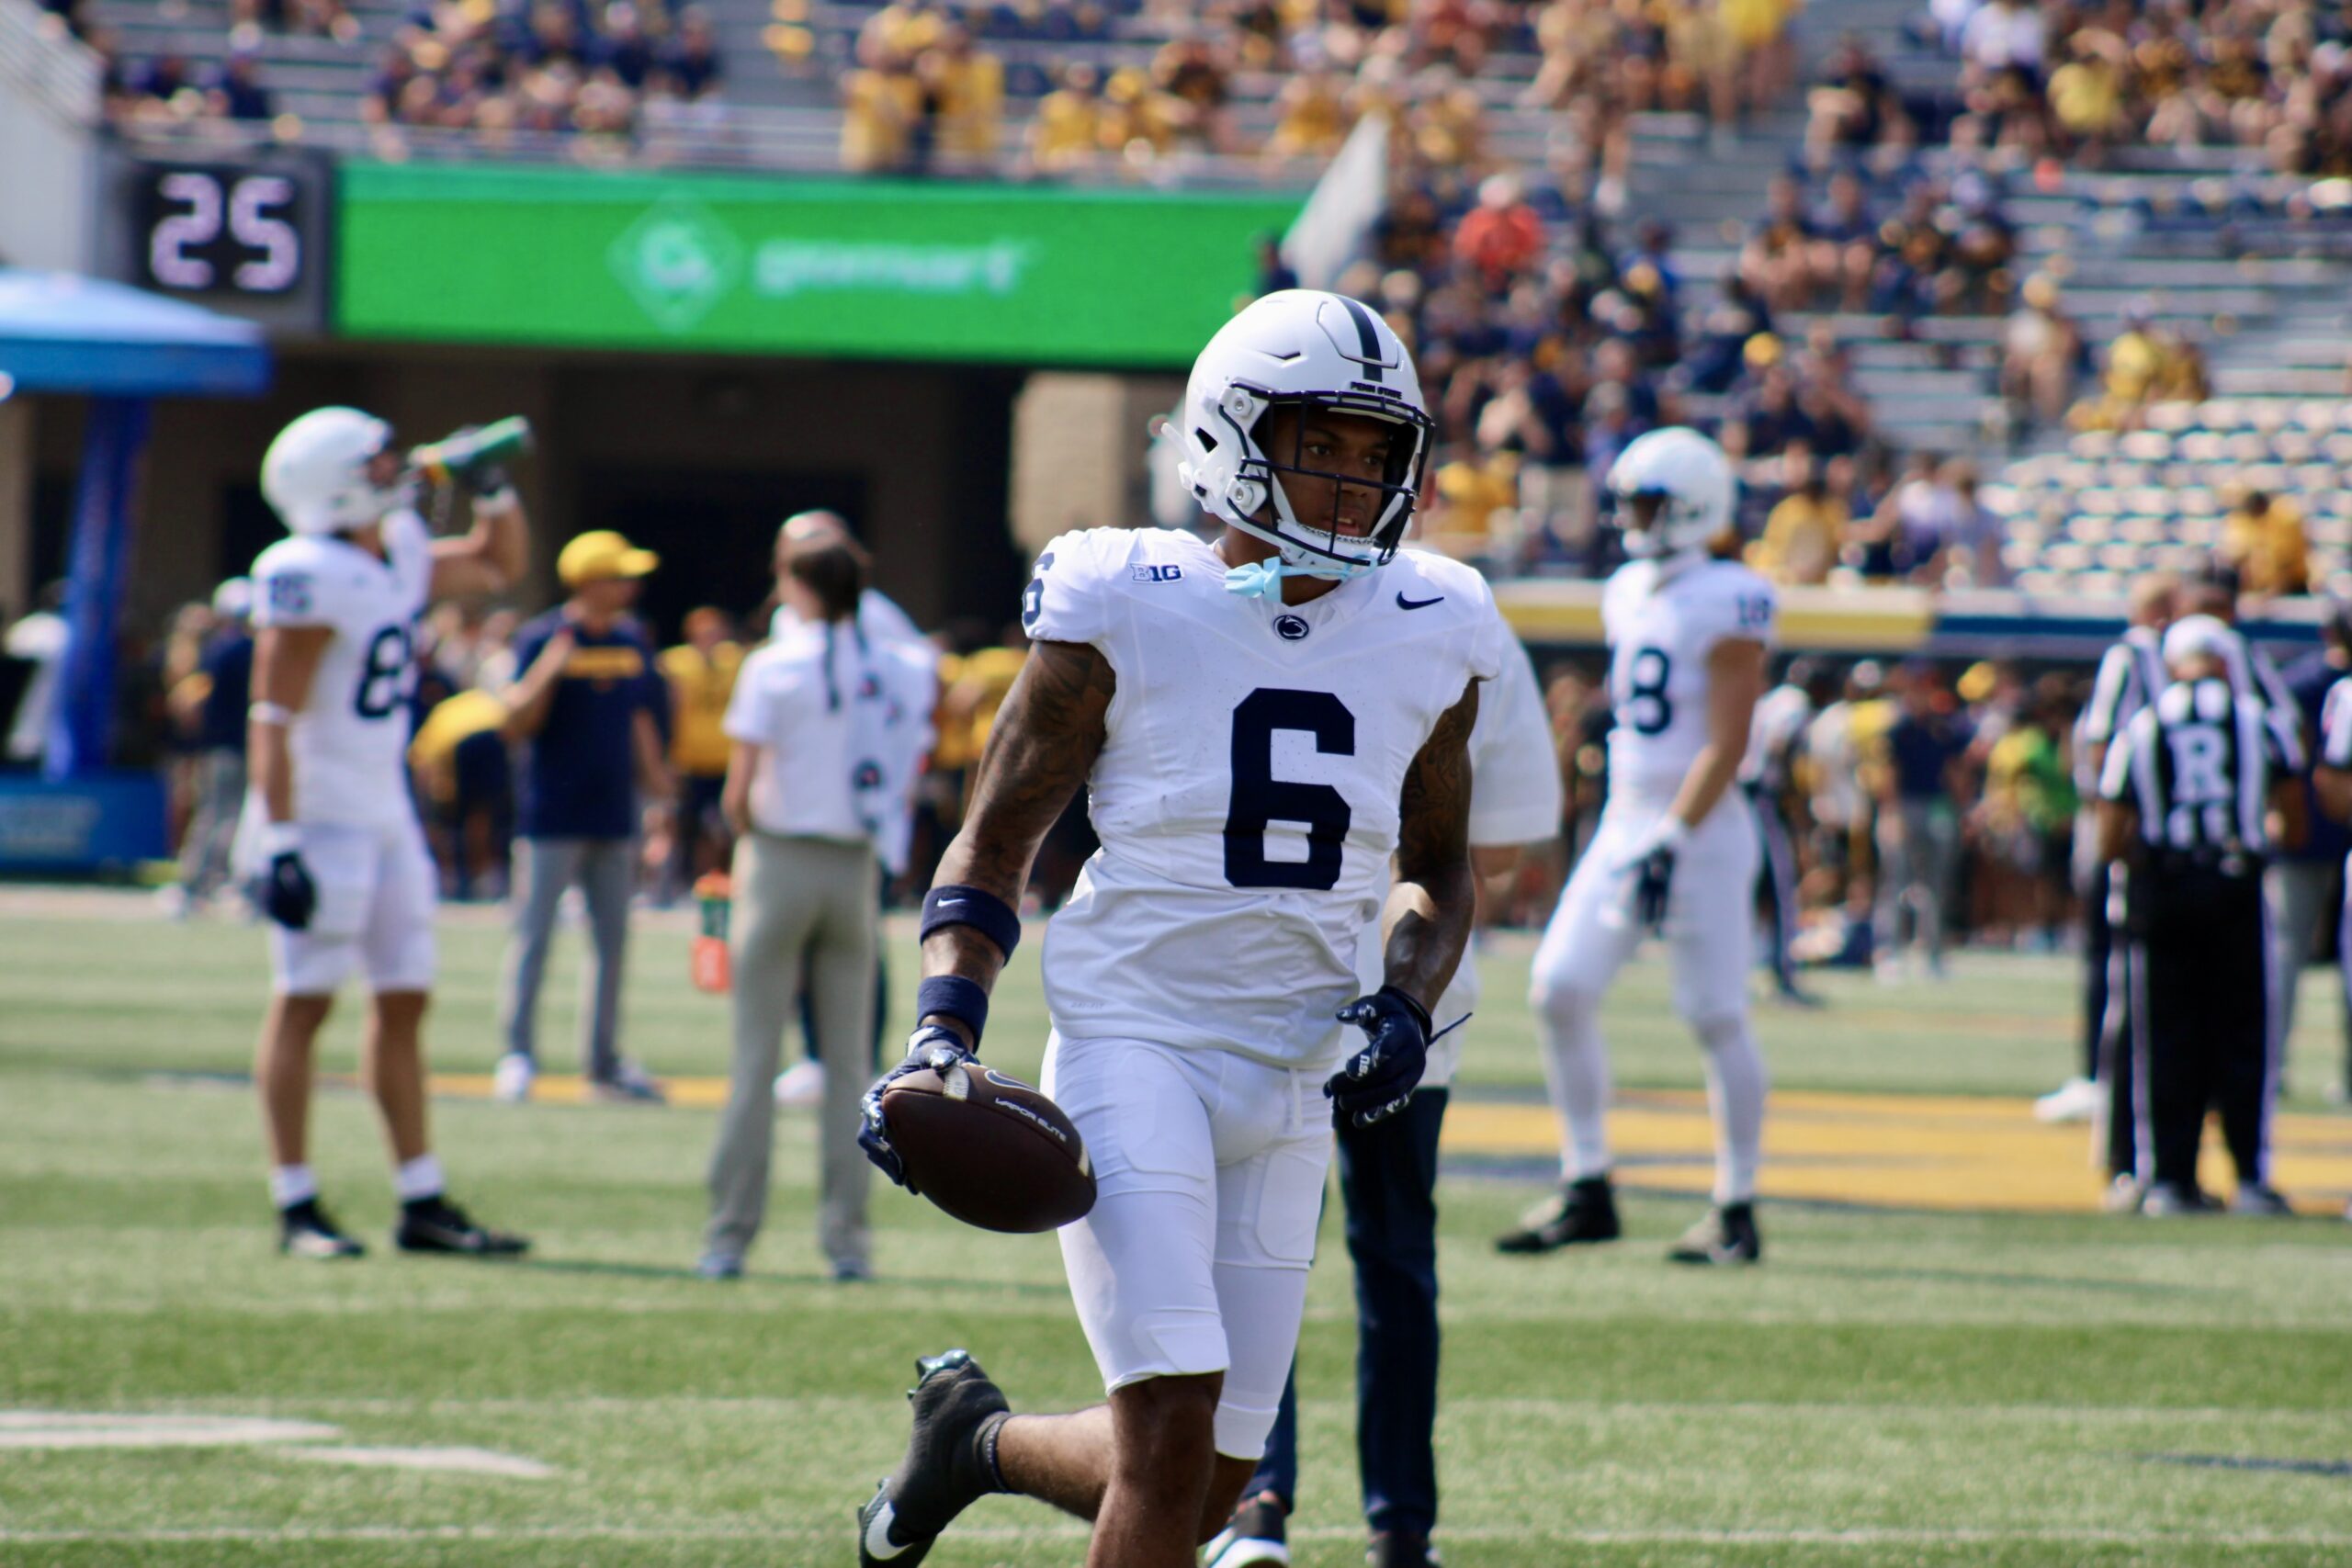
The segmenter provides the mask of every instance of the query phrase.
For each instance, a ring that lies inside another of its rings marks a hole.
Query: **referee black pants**
[[[2270,942],[2267,912],[2258,872],[2231,876],[2211,870],[2149,867],[2132,872],[2131,936],[2126,963],[2135,1168],[2142,1179],[2196,1191],[2199,1146],[2208,1111],[2217,1111],[2241,1186],[2267,1185],[2268,1122],[2272,1092]]]

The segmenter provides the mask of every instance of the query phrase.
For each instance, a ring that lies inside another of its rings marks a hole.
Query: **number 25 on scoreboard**
[[[294,180],[277,174],[182,168],[158,172],[154,176],[145,232],[144,267],[155,286],[176,291],[273,295],[289,292],[300,279],[304,251],[295,215],[298,188]]]

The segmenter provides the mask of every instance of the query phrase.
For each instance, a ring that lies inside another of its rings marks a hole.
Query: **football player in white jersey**
[[[1092,1568],[1184,1568],[1225,1522],[1263,1450],[1296,1342],[1336,1116],[1369,1125],[1403,1109],[1425,1067],[1432,1006],[1454,972],[1473,918],[1468,742],[1482,682],[1498,672],[1502,631],[1483,579],[1442,557],[1398,549],[1422,475],[1430,423],[1405,347],[1373,311],[1340,296],[1289,289],[1258,299],[1222,328],[1195,362],[1182,409],[1186,484],[1224,529],[1215,541],[1152,528],[1069,533],[1040,556],[1023,606],[1034,650],[990,731],[967,818],[925,902],[919,1022],[903,1071],[961,1059],[980,1039],[989,992],[1020,934],[1014,913],[1037,843],[1081,784],[1102,846],[1046,933],[1042,970],[1053,1023],[1044,1085],[1082,1133],[1098,1182],[1096,1206],[1059,1235],[1079,1316],[1104,1381],[1108,1402],[1069,1416],[1021,1416],[962,1350],[922,1361],[907,1457],[859,1514],[861,1563],[913,1565],[961,1508],[987,1491],[1016,1491],[1093,1521]],[[1393,854],[1382,985],[1363,995],[1354,968],[1364,926],[1378,916]],[[865,1137],[878,1165],[899,1178],[876,1089]]]
[[[411,504],[412,475],[386,424],[356,410],[327,407],[301,416],[277,436],[262,462],[263,492],[293,536],[264,550],[253,567],[256,637],[248,734],[251,777],[240,856],[256,874],[269,931],[275,994],[263,1028],[256,1062],[284,1252],[311,1259],[357,1257],[364,1249],[322,1209],[307,1148],[316,1036],[344,980],[360,972],[373,993],[363,1040],[363,1075],[382,1113],[401,1213],[393,1241],[401,1249],[482,1255],[521,1252],[523,1240],[479,1225],[444,1195],[441,1168],[429,1147],[421,1026],[434,976],[435,875],[409,792],[406,763],[419,617],[431,601],[449,595],[503,591],[527,567],[528,530],[521,507],[501,476],[473,473],[474,525],[466,536],[435,540]]]
[[[1630,561],[1608,581],[1602,604],[1614,724],[1609,739],[1610,795],[1597,835],[1576,869],[1535,954],[1532,994],[1552,1099],[1564,1125],[1564,1190],[1497,1241],[1500,1250],[1525,1254],[1618,1236],[1604,1122],[1611,1086],[1598,1013],[1608,985],[1647,934],[1662,935],[1669,945],[1674,1007],[1702,1043],[1717,1147],[1713,1209],[1668,1252],[1677,1262],[1752,1263],[1761,1257],[1753,1209],[1767,1076],[1749,1025],[1747,973],[1753,947],[1752,900],[1758,851],[1753,816],[1731,787],[1747,749],[1774,626],[1775,598],[1767,581],[1744,566],[1710,558],[1707,546],[1732,524],[1734,479],[1714,442],[1689,429],[1667,428],[1638,437],[1616,460],[1608,479]]]
[[[1355,1267],[1357,1314],[1357,1454],[1372,1568],[1429,1568],[1437,1562],[1430,1541],[1439,1504],[1434,1435],[1440,1354],[1435,1195],[1442,1123],[1464,1036],[1459,1027],[1477,1008],[1481,985],[1473,953],[1467,951],[1432,1016],[1441,1023],[1419,1087],[1404,1111],[1368,1128],[1339,1127],[1337,1149],[1347,1249]],[[1506,890],[1527,852],[1559,834],[1564,801],[1563,781],[1547,709],[1526,649],[1507,633],[1500,675],[1484,686],[1470,741],[1473,778],[1469,834],[1474,863],[1483,891]],[[1245,1502],[1204,1554],[1204,1568],[1240,1568],[1289,1562],[1284,1525],[1299,1496],[1295,1385],[1288,1388],[1264,1458],[1245,1490]],[[1379,984],[1383,958],[1376,928],[1367,927],[1359,976],[1367,989]]]

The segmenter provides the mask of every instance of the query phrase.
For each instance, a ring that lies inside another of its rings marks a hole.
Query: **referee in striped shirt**
[[[2234,1212],[2279,1215],[2289,1209],[2268,1180],[2268,1134],[2278,1066],[2270,940],[2261,873],[2274,845],[2300,841],[2303,825],[2290,753],[2259,696],[2234,689],[2233,665],[2244,669],[2244,649],[2225,624],[2200,614],[2173,623],[2161,649],[2170,683],[2137,713],[2108,749],[2100,778],[2099,846],[2102,858],[2123,873],[2129,1023],[2134,1174],[2145,1190],[2142,1212],[2157,1215],[2198,1213],[2211,1207],[2197,1185],[2198,1153],[2207,1112],[2217,1109],[2238,1179]]]

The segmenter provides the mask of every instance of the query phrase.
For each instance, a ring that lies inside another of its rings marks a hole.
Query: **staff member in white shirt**
[[[732,865],[733,1061],[730,1091],[709,1174],[713,1208],[698,1271],[708,1279],[737,1279],[764,1214],[773,1141],[775,1080],[784,1031],[796,1013],[804,972],[810,987],[817,1049],[828,1068],[821,1120],[820,1243],[838,1280],[870,1277],[867,1200],[871,1168],[855,1144],[876,1005],[879,861],[904,850],[894,830],[925,749],[935,687],[928,657],[861,632],[856,615],[865,577],[860,555],[841,538],[795,542],[787,536],[779,555],[778,592],[801,624],[745,660],[724,723],[733,745],[721,805],[738,837]]]

